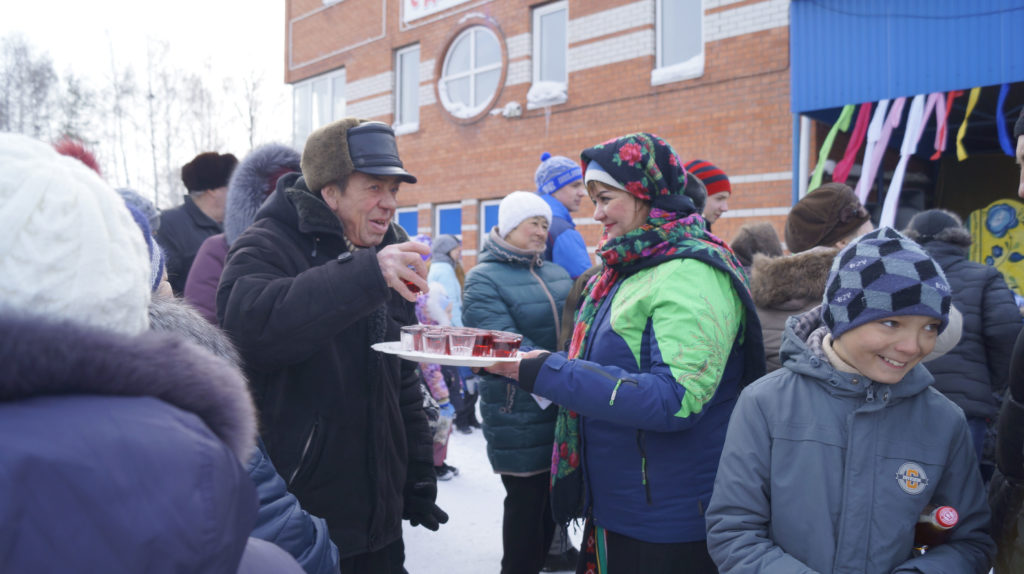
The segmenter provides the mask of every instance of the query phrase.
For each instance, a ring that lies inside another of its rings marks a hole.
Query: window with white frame
[[[498,224],[498,216],[500,199],[495,199],[491,200],[484,200],[480,202],[479,213],[479,248],[482,249],[490,230]]]
[[[567,99],[568,65],[568,1],[562,0],[538,7],[533,10],[532,85],[527,97],[527,108],[531,109],[564,103]]]
[[[656,0],[656,67],[651,74],[651,85],[658,85],[703,76],[705,58],[703,28],[703,0]]]
[[[449,113],[458,118],[466,119],[473,118],[494,104],[497,95],[504,64],[501,46],[498,38],[494,31],[485,26],[471,26],[460,33],[451,44],[446,55],[438,85],[438,91],[442,104]]]
[[[395,220],[407,233],[411,238],[419,233],[418,218],[418,206],[396,208]]]
[[[433,229],[435,238],[442,234],[458,235],[462,235],[462,208],[461,203],[453,203],[451,204],[440,204],[435,207],[435,213]]]
[[[297,149],[302,149],[309,134],[320,127],[345,116],[345,68],[297,83],[293,86],[293,143]]]
[[[541,81],[567,83],[568,77],[568,11],[567,2],[563,0],[542,6],[533,10],[533,83]]]
[[[395,117],[394,128],[396,134],[410,133],[419,130],[419,100],[418,95],[420,79],[419,81],[420,49],[418,44],[395,51],[396,91],[394,117]]]

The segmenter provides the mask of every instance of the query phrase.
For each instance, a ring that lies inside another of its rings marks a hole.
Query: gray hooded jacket
[[[742,392],[731,419],[707,517],[709,552],[722,572],[795,573],[987,572],[994,551],[984,490],[963,411],[931,387],[933,379],[924,366],[916,365],[899,384],[883,384],[833,368],[820,348],[827,331],[820,319],[820,307],[788,319],[781,350],[783,368],[756,381]],[[916,558],[911,557],[916,519],[928,503],[954,506],[961,518],[949,541]]]

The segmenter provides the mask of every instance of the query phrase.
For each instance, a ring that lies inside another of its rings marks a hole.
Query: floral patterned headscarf
[[[585,175],[587,166],[594,161],[633,196],[652,205],[647,220],[637,228],[615,238],[603,237],[597,253],[604,263],[603,271],[589,281],[581,296],[584,302],[577,314],[568,354],[569,359],[585,356],[587,337],[598,310],[620,278],[673,259],[694,258],[727,273],[746,310],[744,340],[744,384],[764,374],[765,362],[760,325],[749,291],[747,277],[739,261],[726,243],[709,232],[687,189],[689,175],[672,147],[660,137],[647,133],[634,133],[611,140],[583,151],[581,155]],[[556,422],[554,450],[552,460],[552,508],[557,519],[564,521],[578,517],[582,509],[582,483],[579,470],[578,418],[576,413],[560,408]]]

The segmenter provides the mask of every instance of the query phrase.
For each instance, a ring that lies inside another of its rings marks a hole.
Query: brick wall
[[[670,141],[684,160],[699,158],[714,162],[732,178],[734,191],[729,214],[714,225],[714,232],[728,240],[744,222],[771,220],[780,232],[791,201],[792,116],[789,111],[788,0],[704,0],[705,65],[701,77],[651,86],[651,72],[655,65],[655,0],[569,0],[569,65],[568,102],[547,109],[526,110],[526,96],[531,79],[531,7],[542,3],[519,0],[475,0],[408,24],[401,24],[400,0],[347,0],[325,7],[320,0],[287,0],[286,77],[291,83],[345,66],[347,114],[393,122],[393,50],[415,43],[420,44],[420,130],[399,137],[399,148],[408,169],[419,177],[420,183],[402,188],[398,199],[403,206],[418,206],[421,232],[432,225],[432,205],[462,201],[466,266],[475,262],[479,201],[498,198],[514,190],[533,190],[533,175],[543,151],[576,158],[582,148],[631,131],[651,131]],[[437,100],[436,83],[448,43],[469,22],[488,22],[503,40],[507,69],[494,109],[514,100],[523,105],[523,117],[511,118],[487,114],[471,124],[454,119]],[[587,245],[595,245],[601,228],[592,222],[592,207],[587,202],[576,216]]]

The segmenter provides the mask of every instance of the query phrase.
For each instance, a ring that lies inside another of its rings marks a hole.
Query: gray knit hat
[[[541,157],[541,162],[535,172],[535,183],[539,194],[550,194],[575,181],[582,179],[582,171],[580,165],[567,157],[561,156],[552,156],[549,152],[544,152]]]
[[[951,289],[940,266],[915,243],[892,228],[884,227],[862,236],[848,245],[838,254],[833,262],[823,299],[822,317],[836,339],[849,330],[872,321],[894,316],[919,315],[933,317],[941,321],[940,332],[946,327],[951,299]]]

